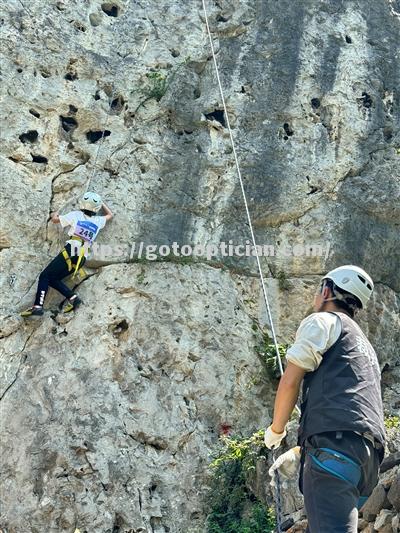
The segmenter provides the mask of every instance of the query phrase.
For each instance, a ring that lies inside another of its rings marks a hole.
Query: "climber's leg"
[[[360,480],[356,485],[331,473],[320,466],[312,458],[310,454],[306,453],[303,471],[303,490],[305,507],[308,519],[308,533],[319,533],[323,532],[336,533],[357,533],[358,513],[358,506],[360,495],[368,495],[372,492],[379,466],[378,454],[372,444],[361,436],[351,432],[338,432],[342,434],[341,439],[336,438],[337,432],[331,432],[312,436],[308,441],[313,449],[329,448],[345,455],[360,466]],[[326,465],[320,456],[321,462]],[[342,468],[343,463],[339,462]]]
[[[49,286],[54,287],[66,297],[72,296],[73,292],[68,289],[69,288],[59,281],[68,276],[69,272],[68,266],[61,252],[56,256],[42,272],[39,277],[38,287],[34,305],[43,305]]]
[[[43,315],[43,309],[44,301],[51,283],[52,276],[56,273],[65,268],[65,261],[61,254],[57,255],[41,273],[38,280],[38,285],[35,300],[33,307],[29,308],[21,313],[21,316],[26,317],[32,316]]]
[[[49,288],[51,286],[59,292],[66,298],[70,299],[74,296],[74,292],[65,285],[61,280],[69,275],[71,271],[71,265],[68,264],[62,252],[54,258],[42,272],[39,277],[37,290],[35,299],[34,306],[21,313],[21,316],[26,316],[39,315],[43,314],[43,304]],[[72,257],[71,262],[72,268],[78,259],[77,257]],[[69,243],[65,247],[69,255],[71,251]],[[85,261],[84,257],[81,263],[83,265]]]

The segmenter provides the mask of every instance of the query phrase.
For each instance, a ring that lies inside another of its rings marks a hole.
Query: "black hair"
[[[81,209],[82,212],[86,215],[90,217],[95,215],[97,214],[93,211],[92,211],[85,209]]]
[[[335,305],[341,309],[345,310],[353,319],[357,308],[361,310],[362,306],[361,301],[355,296],[345,291],[339,287],[330,279],[324,279],[323,284],[330,289],[334,297],[336,292],[345,296],[345,300],[335,299]]]

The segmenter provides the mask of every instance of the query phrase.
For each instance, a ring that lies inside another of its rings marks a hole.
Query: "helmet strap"
[[[339,293],[338,293],[334,291],[336,290],[332,289],[334,296],[329,298],[324,299],[324,302],[332,301],[336,300],[337,301],[341,301],[353,311],[354,315],[359,311],[359,307],[354,303],[352,303],[348,302],[345,296]]]

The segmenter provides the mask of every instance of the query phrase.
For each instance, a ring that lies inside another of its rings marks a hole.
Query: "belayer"
[[[314,298],[314,312],[302,321],[297,331],[295,342],[287,351],[287,366],[280,381],[275,402],[273,422],[265,432],[265,444],[269,449],[279,447],[286,434],[285,428],[297,400],[301,383],[303,380],[301,410],[297,446],[278,457],[270,469],[270,475],[274,478],[276,469],[283,479],[294,476],[300,466],[299,487],[303,495],[308,521],[307,533],[357,533],[358,511],[377,484],[379,467],[383,459],[385,447],[385,431],[380,383],[380,368],[376,354],[365,334],[353,319],[358,310],[365,307],[373,291],[373,281],[366,272],[357,266],[347,265],[335,269],[325,275]]]
[[[80,210],[70,212],[65,215],[59,215],[58,211],[51,214],[51,221],[56,224],[60,223],[63,228],[69,227],[68,232],[70,237],[67,241],[64,248],[48,265],[40,274],[34,305],[20,314],[24,317],[38,316],[43,315],[43,304],[49,287],[54,288],[64,296],[68,301],[64,309],[65,313],[71,312],[82,302],[76,294],[63,283],[63,279],[72,273],[74,274],[83,266],[90,251],[90,247],[96,238],[99,232],[114,215],[111,211],[102,201],[100,196],[93,192],[86,192],[80,202]],[[103,207],[104,216],[96,215]]]

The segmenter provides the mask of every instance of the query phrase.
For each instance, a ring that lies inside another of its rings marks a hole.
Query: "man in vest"
[[[286,434],[285,427],[297,402],[301,382],[303,381],[301,411],[297,446],[280,456],[272,466],[269,473],[274,480],[276,469],[283,479],[293,477],[300,465],[299,488],[303,495],[308,521],[308,533],[357,533],[358,511],[377,483],[379,467],[384,455],[385,434],[380,384],[380,370],[376,353],[358,325],[353,319],[358,310],[364,308],[373,290],[373,282],[365,271],[353,265],[346,265],[333,270],[324,277],[314,299],[314,312],[302,321],[297,331],[295,342],[287,351],[287,366],[280,381],[275,402],[273,422],[265,432],[265,444],[269,449],[278,447]]]

